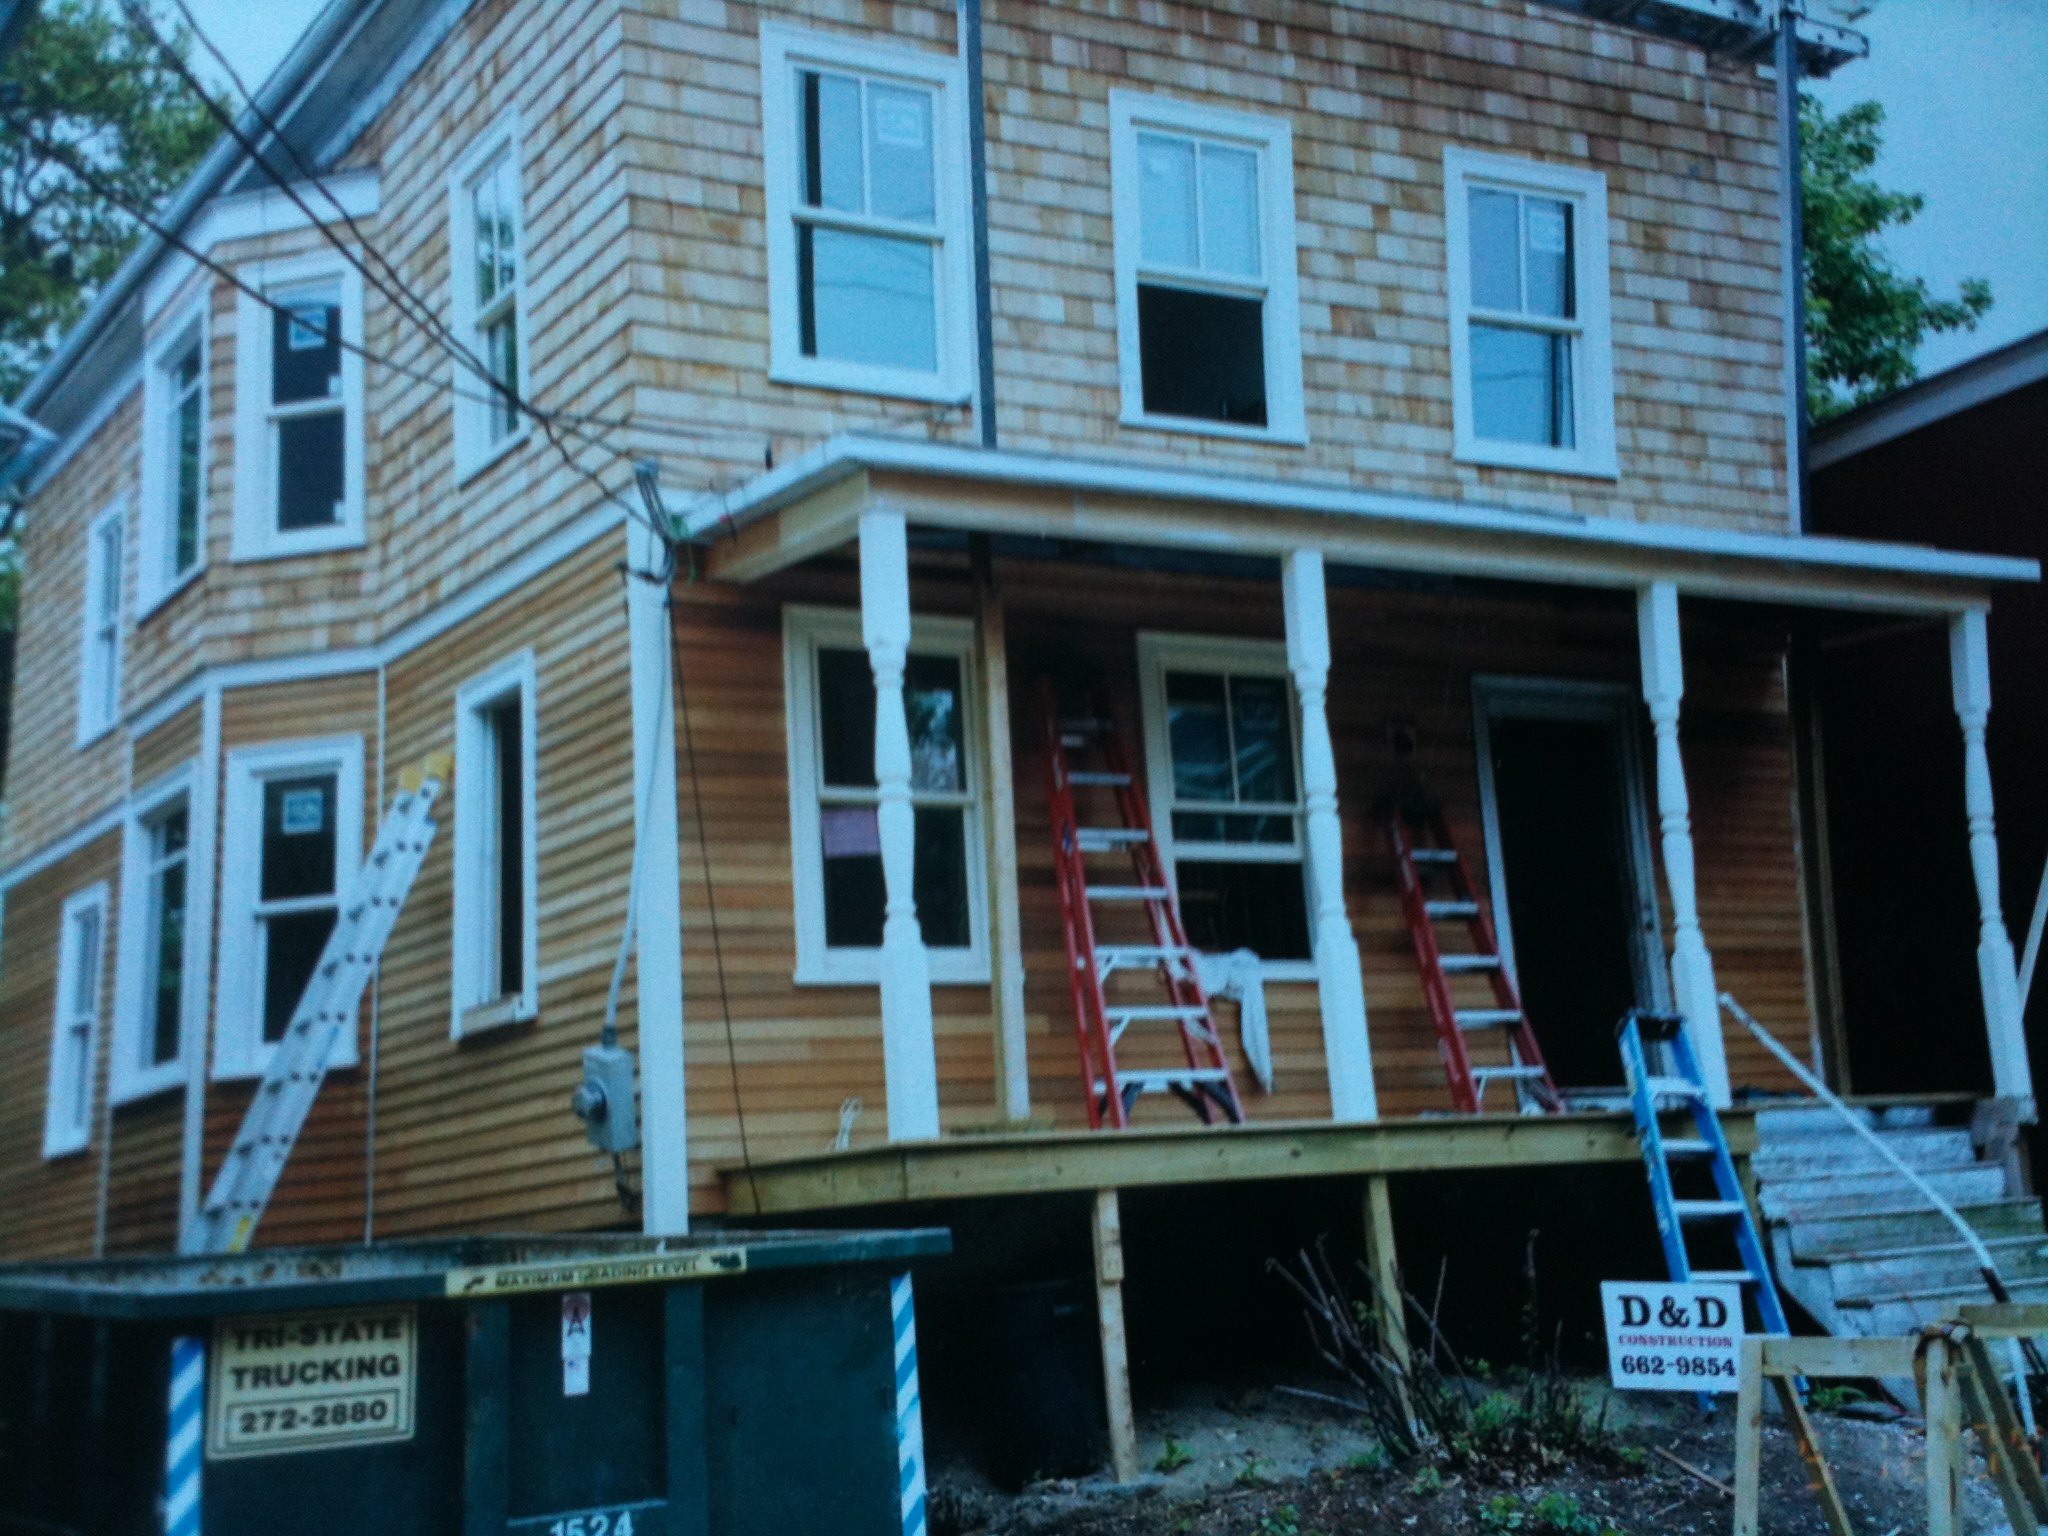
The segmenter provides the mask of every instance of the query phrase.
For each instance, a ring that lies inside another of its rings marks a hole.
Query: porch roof
[[[853,434],[840,436],[724,495],[700,501],[683,518],[686,533],[708,545],[712,576],[750,581],[852,540],[865,510],[896,510],[916,524],[961,530],[1271,556],[1313,547],[1335,562],[1391,569],[1618,588],[1672,580],[1683,594],[1908,613],[1947,613],[1988,606],[1992,584],[2040,579],[2038,561],[1885,542],[1730,531],[1673,522],[1647,522],[1530,507],[1397,496],[1281,478],[1241,478],[1079,458]]]

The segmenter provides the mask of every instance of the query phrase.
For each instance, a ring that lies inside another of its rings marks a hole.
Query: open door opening
[[[1627,1008],[1668,1008],[1658,908],[1651,869],[1633,696],[1622,686],[1520,679],[1479,679],[1475,684],[1476,722],[1489,869],[1500,945],[1554,1079],[1562,1090],[1615,1090],[1623,1077],[1613,1029]]]

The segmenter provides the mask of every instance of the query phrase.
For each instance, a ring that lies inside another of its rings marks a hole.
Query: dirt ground
[[[1728,1496],[1656,1452],[1663,1450],[1725,1484],[1732,1473],[1732,1397],[1704,1419],[1692,1398],[1609,1395],[1607,1412],[1626,1443],[1644,1452],[1641,1470],[1609,1471],[1570,1466],[1540,1477],[1458,1475],[1421,1460],[1394,1467],[1340,1409],[1281,1390],[1224,1395],[1193,1393],[1140,1415],[1141,1479],[1117,1486],[1107,1477],[1037,1483],[1016,1494],[1002,1494],[962,1465],[935,1468],[930,1506],[934,1536],[1382,1536],[1701,1536],[1729,1531],[1733,1508]],[[1925,1529],[1924,1442],[1918,1421],[1875,1422],[1822,1414],[1817,1421],[1825,1452],[1859,1536],[1914,1536]],[[1826,1527],[1789,1435],[1777,1422],[1766,1422],[1761,1510],[1764,1536],[1825,1536]],[[2008,1532],[1994,1491],[1979,1469],[1965,1489],[1966,1530],[1976,1536]]]

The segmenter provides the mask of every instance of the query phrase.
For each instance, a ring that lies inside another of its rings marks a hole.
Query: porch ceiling
[[[1198,1126],[959,1136],[721,1168],[731,1214],[753,1216],[921,1201],[1181,1184],[1639,1162],[1641,1152],[1628,1114],[1588,1113],[1550,1116],[1488,1115],[1386,1120],[1367,1123],[1274,1122],[1215,1128]],[[1755,1148],[1754,1110],[1739,1107],[1720,1114],[1733,1153],[1746,1158]]]
[[[1616,589],[1667,579],[1688,595],[1908,613],[1947,613],[1988,606],[1994,583],[2039,580],[2038,561],[1872,541],[1744,533],[1471,503],[1406,498],[1270,478],[1243,479],[936,443],[843,435],[688,514],[686,532],[707,545],[709,574],[718,579],[748,582],[852,540],[865,510],[898,511],[915,524],[960,530],[1270,556],[1312,547],[1334,563]]]

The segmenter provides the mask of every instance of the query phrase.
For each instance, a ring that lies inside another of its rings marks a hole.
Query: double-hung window
[[[965,145],[957,62],[954,58],[766,25],[761,28],[765,164],[770,272],[771,377],[777,381],[942,401],[963,401],[970,392],[973,341],[971,259],[965,224]]]
[[[69,897],[61,909],[54,1013],[43,1138],[43,1156],[54,1157],[84,1149],[90,1142],[108,899],[108,887],[102,882]]]
[[[531,651],[519,654],[458,689],[456,704],[455,868],[453,956],[454,1000],[451,1032],[455,1037],[535,1017],[538,1003],[536,661]]]
[[[1282,646],[1272,643],[1144,634],[1140,640],[1141,684],[1145,712],[1148,776],[1154,823],[1171,870],[1190,943],[1209,954],[1249,948],[1278,976],[1294,975],[1311,956],[1304,864],[1303,810],[1295,710]]]
[[[187,929],[191,907],[189,770],[183,770],[138,795],[126,829],[111,1087],[116,1100],[131,1099],[183,1083],[183,1043],[188,977],[204,965],[204,937]]]
[[[874,758],[876,691],[857,612],[786,608],[785,626],[799,982],[878,982],[885,902]],[[911,796],[915,821],[914,899],[934,981],[986,981],[989,975],[978,768],[979,706],[972,687],[972,626],[957,620],[917,619],[905,671],[904,702],[911,743]]]
[[[237,408],[234,551],[237,558],[265,558],[359,545],[363,541],[364,460],[360,280],[352,269],[314,259],[245,267],[242,277],[264,296],[240,295],[236,374]]]
[[[341,897],[355,879],[362,851],[363,756],[360,736],[237,750],[229,755],[226,775],[221,877],[223,886],[217,1071],[224,1077],[259,1072],[272,1046],[283,1037],[337,920]],[[330,1058],[330,1065],[352,1065],[356,1058],[355,1030],[345,1029]]]
[[[1456,456],[1477,463],[1600,476],[1615,475],[1605,178],[1598,173],[1447,148],[1444,153]]]
[[[1304,439],[1291,129],[1285,122],[1115,90],[1110,99],[1116,293],[1123,423],[1291,441]]]
[[[103,512],[88,526],[84,559],[76,741],[80,747],[98,738],[117,723],[120,711],[122,633],[121,620],[124,536],[124,518],[118,505]]]
[[[514,402],[526,397],[523,228],[518,122],[509,114],[484,133],[457,166],[450,180],[452,278],[458,335],[490,377],[482,380],[467,364],[456,367],[456,451],[459,476],[473,475],[524,436],[525,420]]]
[[[151,353],[145,379],[142,491],[138,535],[137,614],[158,606],[197,572],[204,558],[206,383],[205,313],[203,308],[185,317]]]

